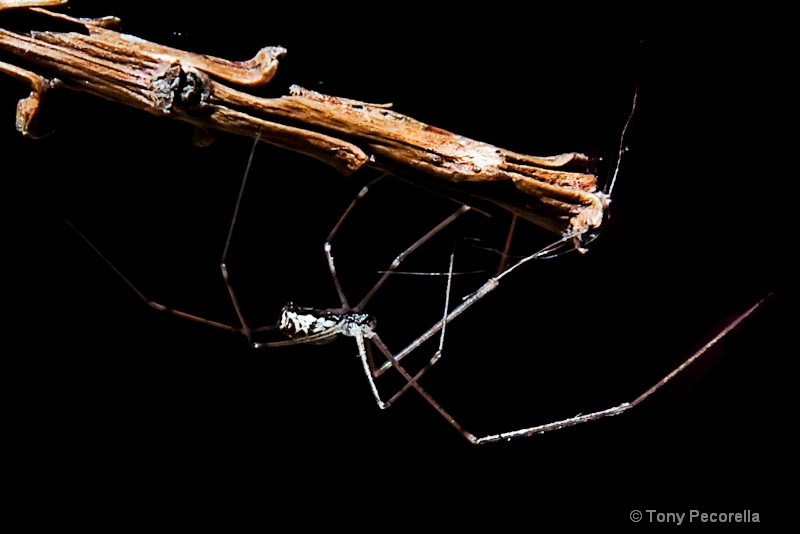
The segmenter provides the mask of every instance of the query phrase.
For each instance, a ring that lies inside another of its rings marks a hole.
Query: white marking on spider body
[[[361,336],[368,339],[374,337],[375,319],[369,314],[326,309],[320,309],[297,306],[289,303],[282,310],[278,328],[286,335],[294,339],[301,340],[305,338],[316,337],[320,343],[330,341],[338,335],[353,337]]]

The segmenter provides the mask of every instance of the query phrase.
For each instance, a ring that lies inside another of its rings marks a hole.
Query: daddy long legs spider
[[[520,258],[509,259],[507,245],[502,254],[503,259],[497,273],[450,310],[450,285],[454,272],[451,255],[444,317],[400,352],[393,353],[377,334],[374,319],[364,311],[372,298],[393,273],[397,272],[403,259],[412,253],[467,212],[475,210],[467,204],[459,204],[457,209],[400,253],[374,285],[357,304],[351,305],[340,283],[334,262],[331,244],[358,201],[367,194],[369,187],[365,187],[344,213],[328,236],[324,248],[330,274],[340,300],[340,307],[327,309],[307,308],[290,304],[283,308],[279,324],[250,329],[229,279],[226,261],[244,188],[243,182],[226,239],[221,262],[221,271],[241,326],[225,324],[166,307],[149,299],[109,261],[105,260],[135,293],[151,307],[188,319],[242,334],[257,348],[269,348],[308,343],[323,343],[339,336],[352,337],[356,343],[358,355],[376,402],[382,409],[390,406],[402,394],[413,389],[471,443],[485,443],[527,436],[575,425],[622,413],[639,404],[672,379],[757,309],[763,300],[751,307],[720,331],[711,341],[649,389],[629,402],[554,422],[477,437],[462,426],[420,384],[421,376],[441,358],[446,326],[498,287],[502,279],[532,260],[554,257],[566,251],[583,248],[591,231],[599,227],[601,221],[597,220],[575,230],[567,230],[552,244],[534,253]],[[409,372],[400,361],[421,347],[424,342],[435,337],[439,337],[439,350],[415,373]],[[389,369],[395,369],[406,383],[390,397],[382,397],[375,380]],[[253,334],[275,328],[291,336],[289,340],[262,342],[254,340]],[[370,347],[374,347],[386,359],[379,367],[374,365]],[[513,223],[507,241],[513,232]],[[613,177],[608,189],[613,186]]]
[[[740,314],[718,331],[705,344],[654,384],[630,400],[611,407],[548,423],[478,437],[468,431],[422,388],[419,382],[420,376],[441,358],[444,338],[444,330],[448,324],[499,286],[501,279],[531,260],[552,258],[569,249],[583,251],[583,237],[591,228],[584,228],[576,232],[565,232],[560,239],[538,251],[507,264],[508,247],[514,227],[513,222],[503,252],[503,259],[496,275],[490,278],[474,292],[463,298],[461,303],[452,309],[445,303],[445,317],[402,350],[396,353],[391,352],[372,329],[372,325],[358,326],[345,334],[356,338],[359,346],[359,352],[367,372],[365,338],[373,343],[387,360],[379,368],[370,367],[375,377],[390,369],[397,369],[407,381],[400,393],[412,387],[445,419],[471,443],[480,444],[529,436],[580,424],[623,413],[640,404],[676,377],[754,313],[772,294],[767,295]],[[333,281],[345,309],[361,310],[392,271],[386,271],[380,280],[359,304],[351,308],[338,280],[331,250],[331,240],[357,202],[368,193],[365,187],[348,208],[325,243],[325,251]],[[437,334],[440,336],[439,349],[434,356],[413,378],[399,362]],[[420,246],[452,220],[447,220],[429,233],[393,261],[391,269],[396,269],[405,255]],[[306,324],[327,320],[331,310],[304,309]],[[333,326],[325,330],[325,337],[335,330],[340,334],[349,320],[346,316],[337,316],[332,319]],[[607,189],[610,193],[619,170],[619,160]],[[385,407],[374,388],[374,382],[370,380],[379,407]],[[285,318],[290,322],[297,319],[293,308]],[[302,335],[313,341],[316,337],[306,328]],[[453,268],[451,256],[449,274],[452,278]],[[450,286],[448,282],[448,301],[450,296]],[[619,156],[624,152],[621,145]]]

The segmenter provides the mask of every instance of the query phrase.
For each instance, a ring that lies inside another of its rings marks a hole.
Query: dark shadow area
[[[29,90],[16,82],[0,79],[0,120],[6,212],[6,345],[13,425],[29,466],[54,477],[65,492],[77,478],[105,488],[127,480],[167,499],[175,487],[206,498],[224,486],[248,504],[276,486],[287,503],[360,489],[355,501],[401,501],[406,508],[438,508],[443,495],[469,505],[483,503],[474,513],[545,517],[554,505],[587,510],[595,524],[627,525],[630,509],[725,511],[756,510],[771,517],[772,475],[796,465],[789,363],[796,351],[789,311],[798,296],[793,248],[795,203],[783,128],[788,83],[769,61],[781,54],[782,43],[698,24],[679,27],[645,14],[602,24],[589,13],[538,24],[506,12],[437,15],[398,4],[382,15],[348,8],[270,7],[264,16],[198,10],[192,2],[163,12],[157,3],[70,2],[73,16],[119,15],[125,32],[172,46],[232,59],[246,59],[264,45],[284,45],[289,51],[268,94],[282,94],[290,84],[368,102],[393,102],[398,113],[517,152],[544,155],[577,150],[596,157],[605,176],[612,167],[636,86],[640,101],[629,134],[607,226],[589,253],[531,263],[503,280],[499,289],[451,325],[442,361],[422,381],[431,394],[477,435],[549,422],[630,401],[688,357],[740,313],[773,290],[774,297],[667,389],[620,417],[506,444],[472,447],[413,392],[385,413],[375,407],[351,340],[254,352],[240,336],[149,310],[62,220],[69,219],[152,300],[230,325],[236,322],[218,266],[251,141],[222,134],[210,148],[193,147],[191,127],[72,93],[52,93],[42,116],[53,133],[39,140],[22,139],[14,130],[14,106]],[[273,323],[285,302],[321,307],[338,305],[321,245],[342,212],[374,171],[342,177],[318,162],[262,145],[257,150],[228,264],[245,314],[254,326]],[[400,181],[386,180],[366,197],[333,244],[342,284],[357,301],[398,252],[458,206]],[[397,276],[380,291],[370,306],[384,340],[397,351],[442,315],[444,277]],[[500,210],[490,218],[471,213],[407,260],[405,271],[445,272],[455,242],[457,272],[491,268],[510,219]],[[549,243],[554,236],[525,225],[515,239],[514,254],[527,254]],[[471,292],[488,274],[456,275],[454,299]],[[425,345],[416,366],[436,348]]]

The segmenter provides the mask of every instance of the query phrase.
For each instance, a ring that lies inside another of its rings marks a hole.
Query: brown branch
[[[66,4],[68,0],[0,0],[0,10],[6,9],[28,7],[43,7],[47,6],[52,7]]]
[[[16,126],[23,135],[30,135],[46,91],[57,86],[88,93],[158,115],[191,123],[203,132],[214,130],[255,137],[275,145],[314,157],[347,175],[367,165],[399,174],[430,176],[432,184],[507,182],[514,199],[495,202],[550,230],[563,234],[580,234],[601,224],[606,203],[605,196],[596,191],[596,176],[575,170],[586,164],[586,157],[576,152],[541,158],[515,153],[425,124],[380,105],[329,96],[293,86],[289,95],[277,98],[261,98],[239,89],[268,83],[274,76],[284,48],[267,46],[248,61],[230,61],[168,47],[115,31],[118,18],[80,19],[38,8],[23,8],[82,25],[89,35],[75,32],[37,32],[19,33],[0,29],[0,51],[21,61],[25,67],[0,62],[0,72],[28,82],[32,94],[18,103]],[[32,1],[0,0],[0,9],[36,4]],[[64,3],[42,1],[39,5]]]

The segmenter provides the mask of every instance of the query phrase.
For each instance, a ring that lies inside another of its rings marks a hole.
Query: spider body
[[[373,337],[376,324],[375,318],[368,314],[338,309],[322,309],[298,306],[290,302],[282,309],[278,325],[278,329],[288,337],[299,342],[322,344],[331,342],[339,335],[354,337],[359,333],[368,339]]]

